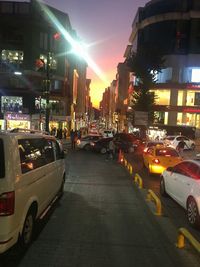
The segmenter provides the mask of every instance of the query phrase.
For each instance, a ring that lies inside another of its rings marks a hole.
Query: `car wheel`
[[[160,186],[160,194],[165,197],[167,196],[167,193],[166,192],[164,179],[165,178],[161,177]]]
[[[88,151],[90,150],[90,145],[88,144],[87,143],[84,147],[85,150]]]
[[[101,148],[100,152],[101,154],[105,154],[107,151],[107,149],[103,147],[104,148]]]
[[[35,219],[32,211],[30,209],[25,219],[22,232],[20,236],[20,244],[23,249],[26,249],[30,244],[32,240],[34,225],[34,221]]]
[[[191,150],[194,150],[195,148],[195,144],[192,144],[191,146]]]
[[[188,221],[192,226],[196,227],[200,226],[200,219],[198,209],[196,202],[193,197],[189,197],[188,201],[187,202],[187,217]]]

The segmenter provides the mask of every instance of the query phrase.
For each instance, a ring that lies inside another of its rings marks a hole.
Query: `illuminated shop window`
[[[187,97],[186,106],[194,106],[195,92],[193,91],[188,91],[187,93]]]
[[[169,105],[170,101],[170,90],[151,90],[151,92],[154,92],[156,98],[155,99],[156,105]]]
[[[165,112],[164,121],[165,126],[167,123],[168,125],[168,112]]]
[[[2,62],[3,61],[11,63],[17,63],[19,64],[23,62],[23,59],[24,55],[23,51],[15,50],[2,50],[1,55]]]
[[[182,125],[183,115],[182,113],[178,113],[177,116],[177,125]]]
[[[200,68],[194,68],[196,69],[192,69],[191,82],[195,82],[199,83],[200,81]]]
[[[184,92],[180,90],[179,89],[178,94],[177,105],[180,106],[184,105],[183,102],[183,96]]]

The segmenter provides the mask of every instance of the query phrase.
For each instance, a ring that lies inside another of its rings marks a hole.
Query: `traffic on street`
[[[66,168],[66,178],[63,196],[55,203],[53,207],[37,225],[33,242],[25,251],[20,249],[17,245],[4,254],[0,256],[1,266],[31,266],[94,266],[162,266],[199,266],[199,255],[195,248],[187,240],[184,248],[180,249],[176,246],[179,227],[183,227],[189,230],[196,239],[200,241],[200,232],[189,225],[186,218],[184,210],[174,201],[169,197],[164,199],[160,194],[160,175],[150,175],[144,166],[142,160],[142,154],[136,153],[124,153],[124,157],[133,166],[133,174],[129,173],[123,163],[119,162],[119,153],[115,154],[114,159],[108,159],[107,155],[77,148],[71,150],[71,144],[68,142],[64,144],[66,156],[65,160]],[[147,200],[147,189],[152,189],[162,202],[162,216],[154,216],[155,208]],[[132,180],[136,172],[143,178],[143,188],[139,189]]]

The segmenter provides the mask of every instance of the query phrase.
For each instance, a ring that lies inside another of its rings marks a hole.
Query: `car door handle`
[[[187,183],[188,186],[190,186],[190,183]]]

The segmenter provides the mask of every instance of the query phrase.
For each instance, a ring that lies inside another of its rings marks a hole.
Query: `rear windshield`
[[[179,155],[176,150],[162,149],[157,149],[156,152],[156,156],[160,156],[173,157],[178,157]]]
[[[5,176],[5,164],[4,149],[3,141],[1,138],[0,140],[0,178],[4,178]]]

